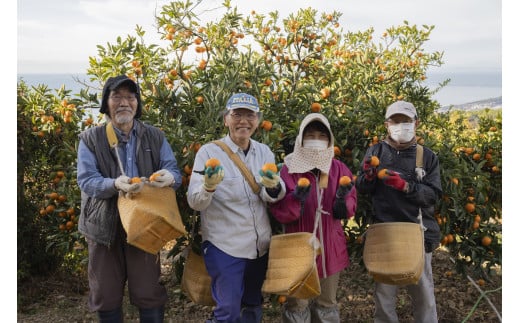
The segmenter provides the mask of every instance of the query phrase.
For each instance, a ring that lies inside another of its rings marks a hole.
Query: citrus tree
[[[77,133],[102,121],[88,115],[89,108],[99,105],[100,88],[108,77],[124,73],[139,83],[143,100],[143,120],[162,129],[173,149],[183,174],[183,184],[177,192],[178,205],[189,231],[195,212],[187,205],[186,194],[195,154],[201,145],[225,135],[221,114],[229,96],[236,92],[246,92],[258,98],[264,116],[254,138],[270,146],[279,162],[292,150],[300,121],[309,112],[322,112],[329,120],[335,136],[335,156],[357,173],[366,149],[384,137],[384,108],[396,100],[408,100],[417,107],[422,122],[418,131],[419,142],[431,147],[439,156],[442,170],[444,197],[438,204],[437,217],[443,233],[442,244],[449,248],[461,272],[473,267],[483,276],[492,265],[501,264],[501,118],[481,115],[475,125],[467,115],[455,113],[437,113],[438,103],[431,98],[435,90],[424,84],[428,69],[443,65],[442,52],[427,52],[424,46],[435,26],[416,26],[404,21],[402,25],[389,27],[382,35],[375,35],[372,28],[362,31],[344,31],[339,22],[340,12],[321,13],[311,8],[301,9],[283,19],[276,11],[265,15],[254,12],[242,14],[226,0],[222,5],[223,14],[215,21],[202,23],[197,10],[201,2],[175,1],[162,7],[156,17],[157,32],[161,35],[161,43],[148,45],[144,39],[146,32],[137,25],[134,34],[119,38],[105,46],[98,45],[98,55],[89,58],[88,74],[92,83],[100,85],[96,90],[88,88],[71,99],[71,94],[63,90],[50,94],[40,89],[31,90],[19,84],[19,107],[25,116],[24,135],[40,153],[31,157],[35,162],[27,171],[39,171],[42,176],[25,176],[23,180],[31,178],[43,187],[28,199],[40,208],[56,204],[52,214],[59,215],[48,222],[48,243],[66,243],[70,252],[81,240],[74,230],[61,230],[59,224],[72,218],[58,216],[71,207],[75,210],[73,222],[77,219],[79,196],[74,178]],[[350,254],[359,257],[362,245],[357,242],[367,226],[365,219],[371,210],[368,196],[359,196],[358,210],[353,221],[344,224],[349,240]],[[53,184],[45,180],[63,168],[68,180]],[[45,195],[54,192],[68,196],[64,206]],[[42,217],[41,212],[33,210],[26,214],[33,221]],[[65,111],[71,111],[72,122],[65,122]],[[53,122],[41,119],[52,112]],[[465,207],[473,202],[474,210]],[[467,156],[467,148],[474,149]]]

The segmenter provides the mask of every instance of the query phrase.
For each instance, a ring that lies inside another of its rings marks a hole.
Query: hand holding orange
[[[274,163],[266,163],[262,166],[261,170],[266,174],[270,171],[273,173],[277,173],[278,172],[278,168],[276,164]]]
[[[342,186],[347,186],[351,185],[352,181],[350,177],[345,175],[346,176],[342,176],[339,180],[339,184]]]
[[[130,184],[141,183],[142,181],[140,177],[132,177],[130,180]]]
[[[265,163],[262,167],[259,173],[261,177],[261,184],[267,188],[275,188],[279,186],[280,178],[277,174],[279,170],[277,165],[274,163]]]
[[[310,185],[310,181],[307,178],[303,177],[299,179],[297,183],[297,186],[302,187],[308,187]]]
[[[383,179],[387,176],[387,169],[385,168],[380,170],[379,169],[378,175],[377,173],[378,178],[382,180]]]
[[[210,177],[214,174],[218,172],[222,169],[222,167],[219,160],[216,158],[209,158],[205,163],[205,168],[204,173]]]
[[[216,158],[210,158],[206,161],[205,166],[207,168],[217,168],[215,167],[220,166],[220,161]]]
[[[379,166],[380,161],[379,160],[377,156],[371,156],[370,159],[369,164],[370,162],[370,166],[375,167]]]

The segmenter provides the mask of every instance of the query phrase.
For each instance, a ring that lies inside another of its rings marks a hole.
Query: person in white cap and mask
[[[272,204],[270,209],[275,219],[284,225],[285,233],[304,232],[315,232],[320,244],[320,254],[315,258],[320,280],[321,294],[312,300],[288,297],[282,312],[282,323],[306,323],[317,322],[340,323],[340,315],[336,299],[340,272],[350,265],[347,247],[347,241],[341,221],[354,216],[357,205],[357,193],[352,181],[352,173],[344,163],[334,157],[334,138],[327,118],[319,113],[311,113],[302,120],[293,152],[286,156],[280,175],[286,185],[287,193],[283,200]],[[348,184],[340,186],[340,180],[343,176]]]
[[[359,193],[370,194],[372,203],[373,214],[369,220],[374,223],[391,222],[409,222],[418,223],[419,208],[421,208],[423,226],[427,229],[424,233],[425,260],[423,272],[418,283],[405,286],[412,299],[414,321],[423,323],[438,322],[437,315],[431,263],[432,251],[439,245],[440,237],[440,229],[434,217],[434,208],[436,203],[442,195],[439,162],[438,158],[434,152],[426,147],[423,148],[423,168],[417,167],[416,162],[416,153],[417,149],[416,132],[419,121],[415,106],[411,103],[403,101],[398,101],[387,107],[384,123],[389,135],[381,142],[371,146],[366,152],[356,184]],[[375,322],[398,322],[396,311],[396,299],[398,286],[375,282]],[[379,165],[371,164],[372,155],[379,159]],[[388,170],[379,177],[378,172],[384,169]]]
[[[260,111],[257,98],[245,93],[231,95],[225,107],[223,122],[229,133],[220,142],[228,146],[232,154],[240,158],[252,175],[260,190],[256,192],[238,167],[223,149],[213,142],[204,144],[196,154],[187,195],[189,205],[195,210],[200,211],[202,238],[202,251],[206,267],[211,280],[211,289],[213,298],[216,304],[211,318],[205,322],[244,322],[261,323],[263,296],[261,290],[267,269],[269,247],[271,236],[271,227],[266,205],[279,200],[285,196],[285,184],[276,173],[265,174],[261,168],[267,163],[275,163],[275,156],[268,146],[250,138],[259,126]],[[205,166],[209,158],[217,158],[221,164],[214,168]]]

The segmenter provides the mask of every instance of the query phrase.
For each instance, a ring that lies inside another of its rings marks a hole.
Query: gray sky
[[[344,13],[339,22],[344,30],[355,31],[365,30],[370,27],[375,27],[374,37],[381,35],[386,28],[402,24],[404,20],[419,26],[424,24],[436,26],[427,45],[427,50],[445,52],[445,64],[440,68],[432,69],[431,72],[453,73],[458,72],[491,72],[500,73],[502,63],[501,59],[502,35],[502,6],[500,1],[492,0],[375,0],[371,1],[337,0],[309,0],[291,1],[269,0],[256,1],[234,0],[231,5],[237,5],[240,13],[248,14],[253,10],[260,13],[278,10],[283,19],[290,13],[294,13],[300,8],[312,7],[320,12],[331,12],[335,10]],[[104,45],[115,42],[117,36],[135,35],[134,30],[136,25],[142,26],[147,32],[147,42],[160,43],[154,24],[154,12],[170,1],[152,0],[18,0],[17,17],[17,73],[84,73],[88,66],[88,57],[97,55],[96,45]],[[223,1],[205,0],[202,5],[207,8],[217,8]],[[212,13],[205,13],[202,18],[211,19]],[[296,2],[298,6],[288,5]]]

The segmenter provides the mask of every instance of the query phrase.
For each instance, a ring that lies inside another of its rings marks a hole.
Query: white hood
[[[298,136],[296,138],[294,150],[293,152],[285,157],[284,161],[287,167],[289,173],[305,173],[315,168],[319,169],[322,173],[327,174],[329,173],[331,163],[334,156],[334,137],[330,128],[330,125],[326,117],[319,113],[311,113],[304,118],[301,123]],[[324,149],[308,148],[303,147],[303,132],[307,125],[313,121],[318,121],[325,125],[329,132],[331,140],[328,147]]]

